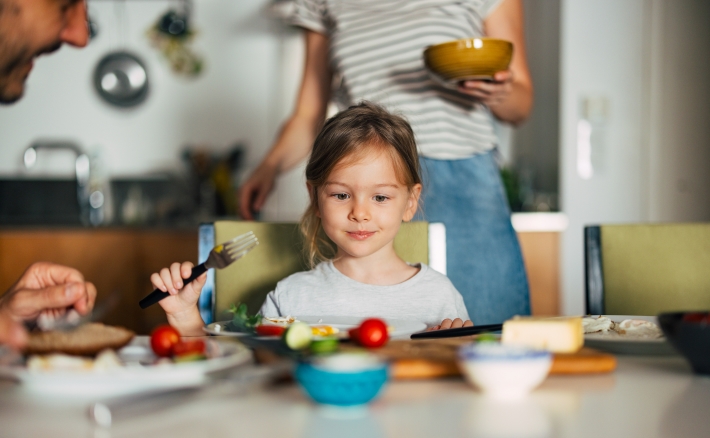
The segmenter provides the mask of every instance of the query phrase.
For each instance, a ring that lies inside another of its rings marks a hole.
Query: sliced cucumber
[[[293,350],[300,350],[310,346],[313,336],[311,328],[308,324],[301,322],[295,322],[283,333],[283,339],[286,346]]]
[[[187,354],[179,356],[173,358],[174,363],[181,363],[201,361],[206,360],[207,358],[204,354],[198,353],[189,353],[191,354]]]
[[[339,346],[339,340],[335,337],[326,337],[322,338],[313,340],[310,346],[311,351],[316,354],[325,354],[334,352],[338,350]]]

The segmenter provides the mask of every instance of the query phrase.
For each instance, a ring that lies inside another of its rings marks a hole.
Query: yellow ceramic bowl
[[[467,38],[426,47],[423,54],[426,67],[437,77],[447,82],[456,82],[469,79],[491,79],[496,72],[507,70],[511,60],[513,51],[513,44],[505,40],[490,38]]]

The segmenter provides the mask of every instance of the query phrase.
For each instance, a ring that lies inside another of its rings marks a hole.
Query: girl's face
[[[318,191],[318,214],[325,232],[338,248],[337,257],[350,257],[359,258],[390,252],[394,255],[393,242],[402,221],[410,221],[416,212],[421,188],[419,183],[410,190],[398,180],[391,158],[386,153],[373,151],[358,162],[336,166],[329,176],[326,182]]]

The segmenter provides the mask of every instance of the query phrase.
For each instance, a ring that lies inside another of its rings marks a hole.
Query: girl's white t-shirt
[[[269,293],[259,313],[267,317],[310,315],[373,317],[414,320],[423,322],[430,326],[438,325],[442,320],[458,318],[465,320],[469,317],[462,297],[447,277],[435,271],[425,264],[420,264],[420,271],[405,282],[393,285],[373,285],[361,283],[346,276],[337,270],[331,261],[321,263],[313,270],[294,274],[279,282],[275,290]]]

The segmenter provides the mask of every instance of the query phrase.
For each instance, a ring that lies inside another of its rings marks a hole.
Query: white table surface
[[[19,384],[0,382],[0,437],[224,437],[231,436],[254,437],[592,437],[693,437],[710,436],[710,378],[694,375],[681,356],[661,357],[618,356],[618,369],[612,374],[580,376],[551,376],[523,402],[501,403],[489,400],[460,379],[390,383],[379,399],[367,408],[356,410],[343,410],[314,406],[293,383],[239,393],[231,391],[206,392],[181,404],[147,415],[142,415],[117,421],[111,429],[94,428],[86,413],[87,401],[42,397],[29,393]]]

